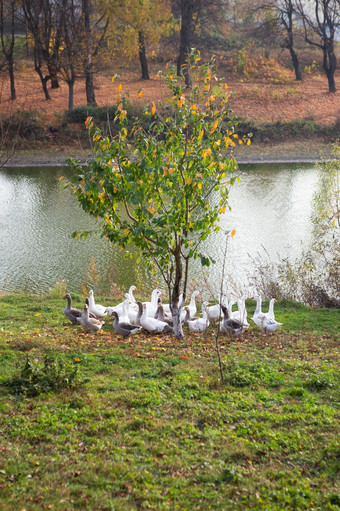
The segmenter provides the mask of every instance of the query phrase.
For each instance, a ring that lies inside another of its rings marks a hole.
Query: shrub
[[[63,389],[72,388],[87,382],[89,378],[80,378],[77,364],[68,362],[63,359],[51,355],[46,356],[42,365],[35,361],[27,357],[25,362],[18,375],[15,375],[2,384],[8,388],[11,393],[30,397],[34,397],[46,392],[57,392]]]
[[[340,160],[335,158],[319,163],[320,177],[319,186],[314,195],[312,220],[313,226],[313,234],[310,246],[304,251],[299,259],[292,261],[287,258],[281,259],[276,267],[270,262],[267,254],[267,262],[263,263],[263,257],[252,259],[256,270],[251,278],[252,283],[259,293],[277,298],[301,301],[310,306],[315,307],[340,308],[340,212],[339,207],[340,185]],[[340,147],[335,145],[334,149],[335,157],[340,151]]]

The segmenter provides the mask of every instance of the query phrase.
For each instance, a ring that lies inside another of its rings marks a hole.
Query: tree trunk
[[[8,62],[9,68],[8,68],[10,80],[10,86],[11,96],[11,100],[15,100],[16,98],[15,80],[14,75],[14,63],[12,59],[11,58]]]
[[[175,279],[170,307],[172,315],[174,327],[174,332],[176,339],[183,340],[184,338],[182,326],[180,318],[181,314],[181,310],[183,306],[179,307],[179,299],[181,282],[183,274],[183,268],[181,256],[181,247],[180,242],[177,238],[176,243],[176,247],[174,256],[176,264],[175,263],[176,270]]]
[[[84,26],[86,37],[86,53],[87,51],[86,59],[84,67],[85,78],[86,84],[86,91],[87,105],[92,106],[97,106],[96,102],[94,89],[93,76],[92,47],[92,37],[90,19],[90,6],[88,0],[82,0],[82,12],[84,19]]]
[[[145,39],[144,33],[141,30],[138,34],[139,44],[139,57],[141,65],[142,77],[143,80],[149,80],[149,76],[148,65],[146,56]]]
[[[56,89],[59,88],[59,83],[58,78],[55,74],[51,74],[50,72],[51,80],[51,87],[52,89]]]
[[[289,47],[289,49],[291,56],[296,78],[296,81],[300,81],[302,80],[302,76],[299,62],[298,57],[293,47]]]
[[[67,82],[68,86],[68,110],[71,111],[73,110],[74,106],[74,85],[75,81],[76,80],[72,79],[71,80]]]
[[[193,6],[191,1],[185,0],[181,0],[181,19],[180,40],[180,44],[179,55],[177,61],[177,75],[180,76],[184,75],[186,85],[190,88],[192,83],[189,71],[190,66],[187,61],[190,53],[192,43],[193,27]]]
[[[47,83],[50,77],[48,75],[44,77],[42,71],[41,73],[41,68],[36,62],[35,64],[35,70],[39,76],[41,81],[42,86],[45,97],[46,100],[50,100],[51,98],[47,88]]]
[[[328,80],[329,90],[330,93],[336,93],[335,78],[334,78],[336,67],[336,57],[334,51],[334,47],[331,41],[329,39],[327,43],[323,49],[323,68],[326,74]]]

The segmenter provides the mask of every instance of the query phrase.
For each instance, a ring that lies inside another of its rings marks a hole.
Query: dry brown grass
[[[328,91],[327,80],[325,76],[312,76],[306,75],[301,83],[295,82],[293,72],[286,71],[284,79],[280,84],[258,72],[256,77],[252,77],[247,80],[240,75],[233,72],[221,62],[221,69],[233,94],[231,102],[234,114],[239,116],[257,120],[261,122],[271,122],[305,118],[313,119],[321,124],[333,124],[340,116],[340,92],[331,95]],[[62,82],[60,88],[55,90],[50,90],[52,100],[45,101],[39,78],[30,65],[26,63],[16,73],[16,79],[17,101],[11,102],[9,94],[9,84],[6,74],[0,78],[0,102],[1,112],[6,113],[17,109],[38,110],[43,120],[48,123],[56,124],[67,107],[68,103],[68,86]],[[153,64],[151,71],[151,79],[147,81],[140,80],[140,70],[125,70],[119,71],[119,81],[122,85],[124,91],[129,91],[131,101],[137,100],[139,89],[144,88],[143,100],[147,102],[163,100],[166,96],[166,87],[157,74],[162,65]],[[112,80],[115,70],[111,72],[102,72],[95,77],[95,92],[98,105],[103,106],[116,102],[117,82]],[[75,106],[81,106],[86,104],[84,80],[78,80],[75,87]],[[336,82],[340,88],[340,72],[338,69],[336,77]]]

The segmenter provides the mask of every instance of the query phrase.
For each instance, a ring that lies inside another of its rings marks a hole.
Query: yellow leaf
[[[237,230],[233,229],[230,234],[232,238],[235,236],[236,232],[236,231]]]
[[[251,143],[251,141],[249,138],[247,141],[247,142],[248,147]]]
[[[151,111],[152,115],[154,115],[156,111],[156,108],[154,102],[152,102],[152,107]]]
[[[148,207],[147,210],[152,214],[153,214],[157,211],[156,210],[152,205],[152,207]]]
[[[85,121],[85,125],[87,128],[89,124],[92,119],[92,117],[88,116]]]
[[[41,313],[36,313],[35,316],[41,316]]]
[[[143,95],[143,90],[140,90],[138,94],[138,98],[141,98]]]
[[[192,181],[192,179],[191,178],[187,178],[185,182],[186,184],[190,185]]]
[[[218,121],[217,118],[214,122],[214,123],[210,131],[210,134],[214,133],[214,132],[216,129],[218,125]]]
[[[117,88],[117,90],[119,93],[122,89],[122,84],[119,84]]]
[[[74,361],[76,362],[80,362],[82,360],[80,358],[76,357],[74,357]]]
[[[198,189],[200,189],[201,191],[202,187],[202,183],[198,183],[197,185]]]

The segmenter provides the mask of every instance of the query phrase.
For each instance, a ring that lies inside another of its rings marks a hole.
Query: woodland
[[[48,150],[48,146],[78,145],[87,145],[87,138],[84,134],[84,122],[90,107],[93,118],[106,120],[108,108],[116,104],[116,83],[120,84],[138,110],[142,103],[164,102],[166,92],[162,77],[169,65],[173,64],[186,83],[190,86],[190,73],[184,64],[192,47],[198,49],[204,61],[215,55],[220,75],[225,78],[231,91],[230,105],[244,133],[253,132],[253,143],[269,145],[309,140],[311,149],[317,146],[320,150],[336,140],[339,130],[339,107],[336,58],[339,51],[339,1],[255,0],[251,2],[224,0],[177,0],[161,2],[128,0],[121,2],[67,1],[6,0],[1,3],[0,22],[1,135],[2,147],[9,147],[16,138],[16,149],[35,148]],[[1,159],[9,157],[7,148]],[[142,89],[142,101],[137,102]],[[302,143],[295,151],[301,152]],[[112,83],[117,75],[119,82]]]

